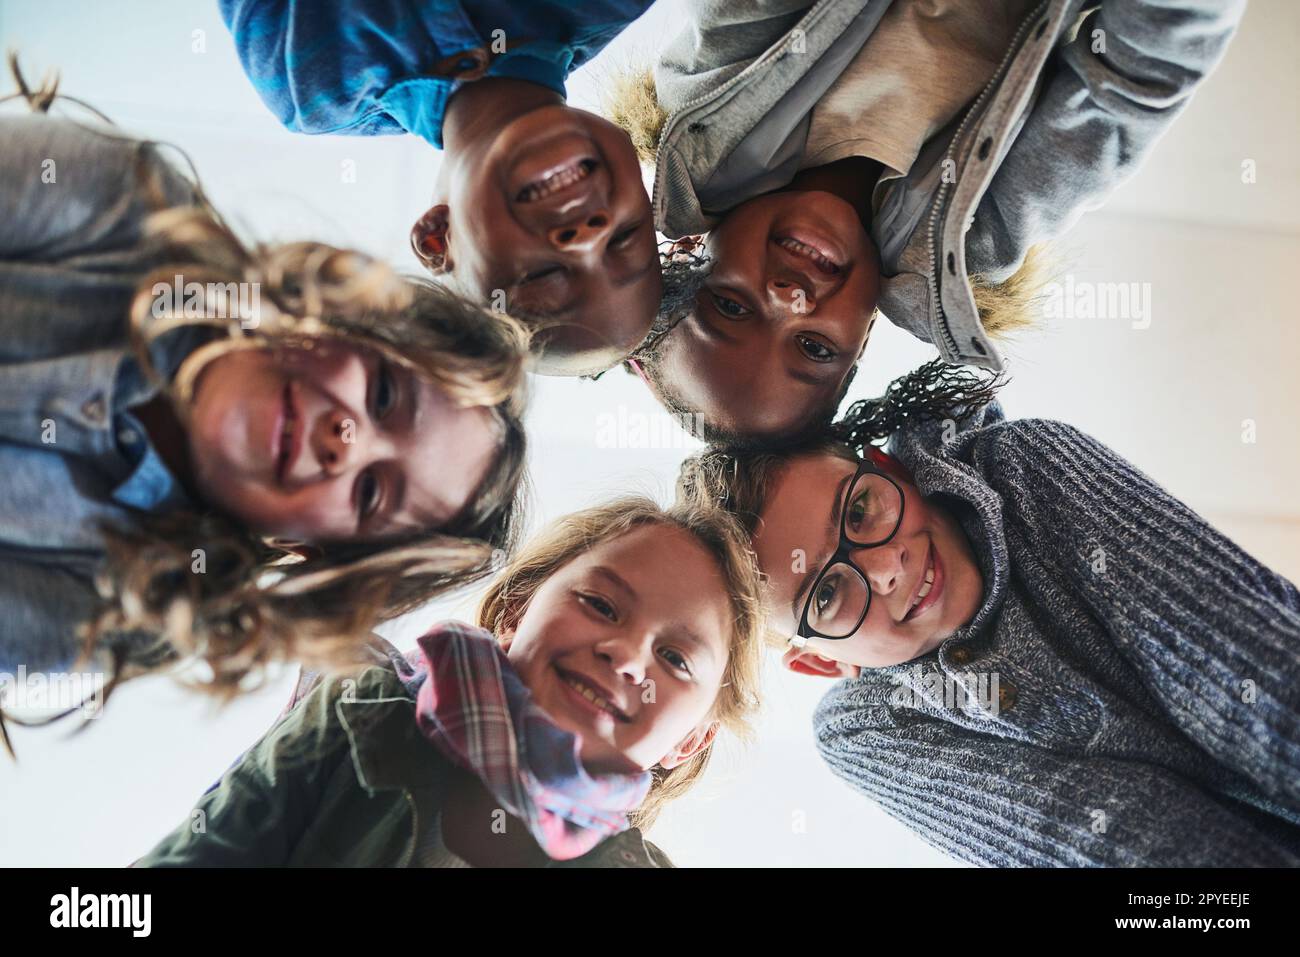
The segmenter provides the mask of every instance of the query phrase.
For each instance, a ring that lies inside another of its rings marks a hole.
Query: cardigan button
[[[999,704],[999,710],[1004,711],[1011,710],[1015,705],[1017,701],[1017,690],[1014,684],[1002,678],[999,682],[998,698]]]
[[[951,651],[949,655],[952,662],[956,664],[964,664],[970,661],[972,656],[970,650],[963,646],[959,646]]]

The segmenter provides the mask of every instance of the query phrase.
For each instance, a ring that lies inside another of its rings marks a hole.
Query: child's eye
[[[372,413],[377,420],[385,417],[391,409],[395,401],[396,391],[396,383],[389,363],[381,361],[377,373],[372,404]]]
[[[829,362],[836,358],[837,352],[819,341],[807,336],[799,335],[795,337],[802,352],[809,358],[817,362]]]
[[[537,282],[548,277],[563,272],[562,266],[552,265],[534,270],[525,274],[518,285],[525,285]]]
[[[847,517],[847,522],[850,528],[859,529],[870,513],[871,505],[870,489],[863,491],[850,505]]]
[[[629,243],[640,229],[642,224],[637,222],[620,231],[611,239],[609,244],[611,248],[621,249]]]
[[[590,607],[603,617],[611,621],[615,621],[617,617],[616,610],[608,602],[596,595],[587,595],[579,594],[579,599]]]
[[[363,521],[375,512],[379,493],[379,482],[373,470],[368,469],[358,477],[356,491],[357,507],[359,518]]]
[[[673,667],[686,673],[687,675],[691,673],[688,660],[675,649],[671,648],[665,648],[660,651],[661,656],[665,658],[669,663]]]
[[[733,299],[714,293],[712,293],[712,298],[716,308],[725,316],[732,318],[738,318],[749,314],[749,310],[738,302]]]
[[[823,580],[819,586],[814,597],[814,607],[819,617],[831,610],[835,602],[838,589],[837,577],[832,575]]]

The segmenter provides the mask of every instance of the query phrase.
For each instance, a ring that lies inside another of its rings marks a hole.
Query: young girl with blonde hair
[[[205,822],[199,830],[188,819],[138,864],[146,866],[276,865],[445,867],[518,866],[670,867],[667,857],[640,837],[667,802],[685,793],[703,774],[719,729],[743,735],[756,703],[762,629],[756,566],[738,524],[724,512],[708,506],[682,505],[665,510],[647,499],[625,498],[567,516],[527,545],[494,582],[479,606],[475,627],[458,621],[438,624],[406,656],[386,645],[386,660],[353,679],[305,681],[298,704],[203,797],[190,818]]]
[[[376,624],[489,572],[493,555],[513,545],[525,443],[520,419],[528,342],[515,322],[472,306],[430,283],[402,278],[362,254],[317,243],[246,246],[227,228],[193,184],[162,158],[158,144],[39,113],[0,117],[5,148],[0,174],[0,371],[0,669],[42,672],[88,663],[120,679],[178,659],[202,662],[199,685],[232,696],[270,660],[299,659],[321,666],[346,666]],[[54,98],[27,94],[43,110]]]

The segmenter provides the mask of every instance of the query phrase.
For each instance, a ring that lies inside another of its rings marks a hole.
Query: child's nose
[[[596,649],[596,655],[603,657],[614,672],[630,683],[637,684],[644,680],[646,669],[640,642],[633,636],[622,636],[601,643]]]
[[[611,228],[612,218],[607,210],[602,209],[588,213],[548,231],[548,239],[556,249],[564,251],[574,251],[590,249],[603,240]]]
[[[323,472],[332,476],[345,472],[360,453],[362,431],[357,421],[340,410],[333,410],[319,416],[312,437],[313,450]]]
[[[884,595],[892,593],[904,581],[907,553],[906,547],[900,543],[891,542],[884,545],[854,550],[852,557],[854,562],[866,576],[874,594]]]
[[[796,315],[808,315],[815,311],[817,303],[813,291],[790,279],[774,277],[768,280],[767,288],[769,296],[775,305],[785,314]]]

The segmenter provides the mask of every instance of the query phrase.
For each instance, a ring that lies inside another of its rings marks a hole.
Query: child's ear
[[[832,678],[857,677],[860,671],[859,667],[821,656],[805,649],[789,648],[783,655],[782,662],[787,669],[800,674]]]
[[[658,763],[665,769],[670,769],[678,766],[688,760],[708,746],[716,735],[719,725],[717,721],[711,721],[706,724],[698,726]]]
[[[445,205],[436,205],[429,209],[416,221],[411,231],[411,245],[414,252],[426,268],[436,275],[450,271],[453,265],[448,251],[449,207]]]

